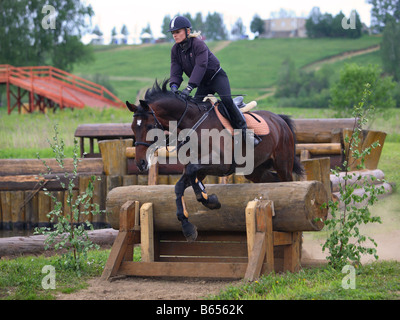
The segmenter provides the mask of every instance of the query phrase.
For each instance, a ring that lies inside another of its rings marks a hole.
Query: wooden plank
[[[250,260],[250,255],[253,250],[254,243],[255,239],[256,227],[256,213],[257,201],[249,201],[247,205],[245,210],[246,230],[247,237],[248,257]]]
[[[159,249],[160,255],[188,256],[209,256],[232,257],[247,257],[247,243],[232,243],[210,242],[198,242],[196,239],[196,242],[189,243],[187,242],[159,242]],[[142,229],[143,231],[143,224]]]
[[[96,180],[93,183],[94,188],[93,193],[93,204],[98,204],[100,210],[105,210],[106,194],[106,176],[104,175],[98,175],[100,176],[96,176]],[[106,223],[106,214],[107,213],[103,212],[93,216],[92,221],[93,226],[99,228],[103,227]]]
[[[135,213],[136,205],[138,205],[138,201],[128,201],[121,207],[120,214],[120,226],[119,230],[122,231],[129,231],[133,230],[135,221]]]
[[[249,281],[253,281],[261,276],[260,275],[262,266],[265,259],[266,247],[266,232],[256,232],[253,245],[252,252],[251,251],[248,264],[244,278]]]
[[[79,188],[79,195],[81,196],[85,194],[88,187],[91,182],[91,176],[89,175],[83,175],[79,176],[79,184],[78,182]],[[79,207],[80,213],[80,221],[82,222],[87,221],[92,222],[93,217],[92,216],[91,212],[91,208],[85,209],[84,204],[81,203]],[[93,199],[91,199],[87,201],[89,202],[87,203],[91,204],[93,203]],[[90,212],[85,212],[85,211],[89,211]]]
[[[215,242],[218,241],[222,242],[247,243],[246,232],[235,232],[223,231],[219,232],[207,231],[199,231],[197,236],[196,242],[209,241]],[[187,242],[186,238],[182,235],[184,234],[180,231],[175,231],[171,232],[157,232],[160,241],[178,241]]]
[[[46,195],[44,191],[40,191],[38,194],[38,226],[41,227],[45,226],[49,226],[50,221],[47,215],[51,210],[51,199],[50,197]]]
[[[11,217],[13,225],[13,228],[20,230],[24,228],[25,218],[25,207],[24,202],[25,198],[24,191],[12,191],[10,200],[11,202]]]
[[[158,157],[154,156],[154,160],[153,158],[154,163],[150,166],[148,176],[148,184],[151,185],[155,185],[157,184],[158,176],[158,170],[159,166],[158,161]]]
[[[246,255],[246,257],[206,257],[186,256],[162,256],[156,261],[165,262],[203,262],[224,263],[248,263],[248,259]]]
[[[285,246],[284,247],[284,265],[283,267],[285,271],[296,272],[300,269],[300,256],[301,246],[302,236],[302,232],[293,232],[293,240],[291,245]]]
[[[274,231],[273,235],[274,245],[275,246],[279,246],[288,245],[292,244],[292,233],[290,232],[280,232]]]
[[[12,221],[11,214],[11,193],[8,191],[1,191],[0,194],[1,199],[2,215],[3,228],[7,230],[12,229],[12,224],[11,226]]]
[[[300,160],[303,161],[309,159],[310,159],[311,155],[310,151],[305,149],[303,150],[301,150],[300,153]]]
[[[111,277],[116,275],[123,259],[125,255],[126,248],[128,241],[129,232],[124,231],[120,231],[117,236],[114,242],[109,256],[103,271],[101,278],[101,280],[109,280]]]
[[[140,209],[140,214],[141,236],[141,246],[142,262],[150,262],[154,261],[154,228],[153,211],[153,207],[152,203],[144,203]]]
[[[127,147],[131,147],[133,144],[133,139],[128,139],[120,140],[115,139],[113,140],[104,140],[99,142],[99,147],[103,161],[105,175],[118,175],[122,176],[127,174],[127,160],[125,152]]]
[[[296,144],[296,154],[299,155],[304,150],[308,150],[311,154],[315,155],[334,154],[341,154],[342,151],[340,143],[313,143],[309,144]]]
[[[302,160],[302,163],[305,170],[305,176],[303,177],[303,181],[310,181],[314,180],[322,182],[328,194],[328,199],[331,199],[331,183],[330,174],[331,160],[328,156],[323,158],[311,159],[306,160]]]
[[[274,244],[273,231],[272,218],[274,215],[274,210],[273,208],[274,204],[272,200],[262,201],[263,208],[261,213],[264,215],[265,229],[266,236],[265,237],[265,245],[266,249],[265,256],[265,262],[267,265],[267,273],[274,272]]]
[[[104,123],[100,124],[82,124],[78,126],[75,132],[75,137],[88,137],[108,139],[114,138],[132,138],[133,134],[131,127],[131,123]]]
[[[201,263],[193,262],[123,262],[119,270],[119,274],[125,275],[140,276],[186,277],[197,278],[215,278],[238,279],[243,278],[247,267],[247,263],[213,263],[199,262]]]
[[[42,161],[38,159],[0,159],[0,176],[19,175],[36,175],[41,173],[48,174],[48,172]],[[94,173],[101,174],[103,170],[103,163],[102,159],[88,159],[84,158],[79,160],[77,169],[78,173]],[[43,159],[51,169],[53,174],[58,173],[73,172],[73,158],[65,158],[64,161],[64,168],[60,168],[59,164],[57,163],[55,159]]]
[[[387,134],[385,132],[377,131],[368,131],[363,142],[363,149],[370,147],[374,142],[379,141],[380,146],[373,148],[372,149],[370,154],[366,155],[364,164],[366,169],[371,169],[369,170],[377,169],[380,158],[383,148],[385,140]]]
[[[330,118],[328,119],[294,119],[295,126],[297,135],[297,132],[324,132],[329,131],[336,129],[353,128],[355,123],[355,118]]]
[[[121,207],[120,214],[120,229],[112,248],[108,259],[102,275],[102,280],[108,280],[112,276],[116,275],[123,259],[129,261],[133,261],[133,250],[135,239],[135,235],[133,230],[135,222],[135,215],[136,209],[140,204],[136,201],[128,201]]]

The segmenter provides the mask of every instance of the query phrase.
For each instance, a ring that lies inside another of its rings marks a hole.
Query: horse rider
[[[186,17],[180,16],[176,16],[170,22],[170,27],[168,31],[172,33],[175,43],[171,50],[170,88],[175,94],[183,81],[183,71],[189,78],[188,86],[181,92],[181,96],[186,100],[194,88],[198,88],[194,98],[206,97],[205,95],[218,93],[230,116],[233,129],[242,129],[243,138],[256,146],[260,142],[251,131],[247,130],[247,126],[246,121],[241,111],[232,100],[229,80],[227,75],[220,65],[219,61],[204,42],[199,37],[200,33],[191,33],[191,23]]]

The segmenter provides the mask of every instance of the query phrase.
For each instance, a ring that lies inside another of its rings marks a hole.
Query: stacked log
[[[346,184],[354,186],[355,185],[360,186],[355,189],[353,194],[357,195],[361,197],[367,194],[367,199],[360,203],[354,203],[355,206],[359,207],[365,205],[368,200],[370,196],[369,192],[364,189],[363,184],[366,183],[376,186],[374,187],[383,189],[384,194],[378,196],[378,198],[382,198],[392,193],[393,189],[392,185],[384,180],[384,175],[383,171],[378,169],[374,170],[368,170],[364,169],[366,170],[352,171],[348,172],[350,179],[344,179],[346,172],[341,172],[338,177],[335,175],[331,174],[330,178],[332,183],[332,193],[333,197],[341,202],[340,191],[340,185],[343,189]],[[341,203],[342,208],[344,203]]]

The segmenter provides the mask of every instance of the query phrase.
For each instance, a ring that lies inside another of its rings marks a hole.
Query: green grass
[[[362,266],[356,270],[355,283],[355,289],[343,289],[342,284],[343,278],[347,275],[324,266],[310,269],[304,269],[297,273],[271,274],[251,283],[244,283],[238,286],[231,286],[223,290],[217,295],[208,297],[209,299],[234,300],[347,300],[400,300],[400,262],[386,261]]]
[[[365,36],[359,39],[261,39],[250,41],[241,41],[231,42],[227,47],[215,53],[230,79],[233,94],[247,94],[250,99],[254,99],[264,94],[266,88],[273,86],[277,79],[282,62],[287,58],[291,58],[299,68],[316,61],[347,51],[360,49],[372,46],[381,42],[381,38]],[[115,89],[119,98],[124,101],[134,99],[141,89],[151,86],[155,79],[162,80],[169,77],[170,65],[170,56],[171,42],[162,44],[137,46],[95,46],[95,59],[94,63],[76,66],[73,72],[80,75],[92,75],[98,73],[109,76],[111,83]],[[218,42],[206,42],[212,51],[218,46]]]
[[[70,294],[89,287],[87,281],[101,276],[106,262],[111,250],[93,250],[88,252],[88,258],[82,267],[80,276],[73,270],[64,266],[63,257],[59,255],[47,257],[43,256],[26,256],[8,260],[0,259],[0,300],[50,300],[54,299],[58,293]],[[55,268],[56,284],[56,289],[43,289],[42,284],[42,280],[49,273],[42,273],[42,268],[47,265],[51,265]],[[140,261],[140,248],[135,248],[134,257],[134,261]]]
[[[118,123],[131,121],[131,113],[126,109],[118,109],[112,108],[100,110],[90,108],[78,109],[67,109],[53,113],[43,114],[39,113],[27,114],[20,114],[13,112],[8,116],[6,108],[0,108],[0,158],[36,158],[37,151],[42,158],[52,157],[52,151],[49,147],[48,140],[52,138],[54,134],[54,125],[58,123],[59,127],[60,137],[65,141],[66,147],[66,157],[72,157],[74,134],[79,124],[92,123]]]
[[[44,300],[54,299],[56,293],[72,293],[87,287],[87,280],[93,277],[100,276],[110,251],[105,251],[89,252],[88,262],[83,267],[82,274],[79,278],[74,270],[64,268],[61,257],[59,256],[46,257],[42,256],[37,257],[31,256],[20,257],[12,260],[0,260],[0,300]],[[50,265],[55,267],[56,277],[56,290],[46,290],[42,288],[42,279],[47,275],[42,273],[42,268],[46,265]]]

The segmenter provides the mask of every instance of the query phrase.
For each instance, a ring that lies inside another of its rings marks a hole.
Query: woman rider
[[[189,78],[188,86],[180,93],[183,98],[187,99],[193,89],[198,88],[195,97],[203,97],[209,94],[213,94],[218,93],[230,116],[232,125],[234,129],[242,129],[242,133],[245,140],[251,142],[256,146],[259,142],[258,138],[255,138],[251,131],[247,131],[247,127],[245,119],[242,113],[233,101],[231,97],[231,91],[228,77],[224,70],[220,66],[220,62],[210,50],[205,43],[195,35],[191,34],[191,23],[186,17],[178,16],[171,20],[170,27],[168,31],[172,33],[175,43],[171,50],[171,58],[170,87],[173,92],[177,92],[180,85],[183,81],[182,75],[184,71]]]

